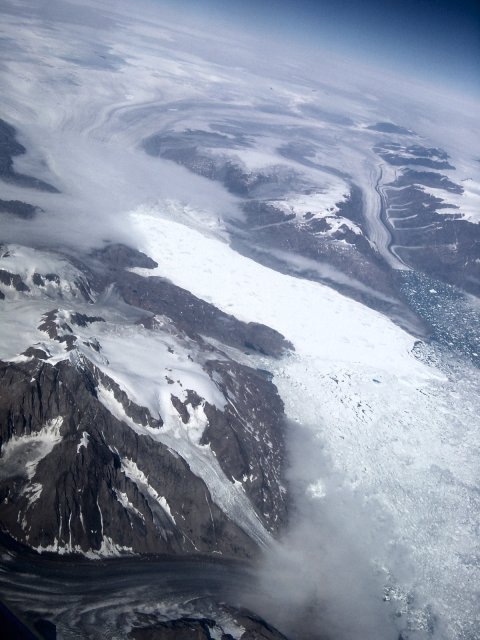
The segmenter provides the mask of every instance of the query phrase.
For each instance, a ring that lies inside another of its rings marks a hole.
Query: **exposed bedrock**
[[[87,369],[81,370],[64,361],[54,365],[33,360],[22,364],[2,363],[0,370],[0,416],[2,455],[0,478],[1,519],[4,527],[14,538],[32,547],[62,552],[95,552],[106,555],[125,551],[181,554],[219,552],[228,556],[247,557],[255,553],[255,545],[241,528],[230,520],[213,501],[205,483],[192,473],[186,461],[161,443],[140,435],[110,413],[97,399],[95,376]]]

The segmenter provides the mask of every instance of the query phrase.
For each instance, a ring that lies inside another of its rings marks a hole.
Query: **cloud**
[[[345,640],[376,638],[396,640],[398,636],[392,609],[383,599],[386,574],[373,562],[379,543],[384,548],[389,532],[388,523],[373,504],[366,502],[361,494],[345,486],[345,479],[333,469],[314,430],[297,424],[291,424],[288,429],[289,439],[288,446],[290,457],[289,482],[294,497],[289,526],[279,542],[266,552],[258,574],[258,591],[254,593],[257,609],[286,633],[296,638],[333,638]]]

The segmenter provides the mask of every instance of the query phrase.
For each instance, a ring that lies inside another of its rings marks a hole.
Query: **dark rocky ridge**
[[[464,191],[461,185],[456,184],[446,176],[437,172],[414,170],[406,168],[398,174],[395,182],[395,186],[402,187],[406,186],[410,187],[414,185],[422,185],[444,190],[448,192],[460,194]]]
[[[392,238],[391,244],[396,254],[407,265],[434,278],[457,286],[463,290],[478,296],[480,292],[480,264],[478,260],[478,249],[480,242],[480,225],[468,221],[459,213],[455,213],[455,206],[448,203],[448,194],[462,194],[464,188],[439,171],[412,169],[411,165],[416,164],[433,169],[450,169],[449,157],[442,149],[430,149],[414,145],[405,149],[416,157],[417,163],[402,155],[403,147],[395,143],[386,143],[374,149],[391,164],[401,167],[395,180],[381,188],[383,199],[383,218]],[[435,196],[424,190],[423,186],[437,189],[445,193],[445,199]],[[381,149],[388,149],[387,156]]]
[[[18,274],[14,274],[7,271],[3,269],[0,269],[0,283],[1,283],[9,287],[13,287],[16,291],[21,292],[27,292],[30,290],[29,288]]]
[[[40,208],[25,202],[16,200],[8,200],[10,201],[0,199],[0,213],[7,213],[26,220],[34,218],[41,210]]]
[[[294,346],[276,331],[259,323],[245,323],[222,311],[162,277],[154,276],[145,277],[125,270],[134,267],[153,269],[158,264],[143,253],[125,245],[114,244],[92,253],[94,261],[88,263],[92,273],[92,282],[101,288],[114,283],[118,292],[126,303],[154,314],[163,315],[171,319],[178,329],[194,339],[198,339],[202,336],[210,337],[224,344],[247,351],[254,351],[274,357],[279,357],[289,350],[293,350]]]
[[[372,125],[367,126],[366,129],[384,133],[388,133],[400,135],[413,135],[412,131],[404,127],[395,124],[390,122],[379,122]]]
[[[8,123],[0,118],[0,178],[5,181],[13,183],[18,186],[36,189],[53,193],[58,193],[58,189],[52,185],[44,181],[34,177],[18,173],[13,169],[13,158],[26,152],[25,147],[18,142],[16,138],[16,130]],[[29,210],[21,207],[17,204],[13,204],[14,210],[20,211],[24,213]]]
[[[221,311],[212,305],[198,298],[186,290],[180,288],[163,278],[155,276],[145,277],[129,272],[124,272],[117,279],[116,284],[118,291],[126,303],[153,313],[169,317],[177,327],[192,338],[200,335],[213,338],[224,344],[243,350],[256,352],[275,357],[279,357],[293,346],[274,330],[261,324],[241,322],[234,317]]]
[[[374,146],[374,151],[387,162],[394,166],[418,165],[420,166],[433,169],[455,169],[448,160],[448,154],[440,148],[428,148],[421,145],[414,144],[405,146],[397,142],[385,141]]]
[[[220,149],[232,149],[231,139],[224,136],[215,135],[216,144],[203,146],[198,143],[204,139],[191,136],[192,140],[189,144],[185,144],[185,133],[175,133],[156,134],[143,141],[143,147],[148,154],[154,157],[159,157],[171,160],[198,175],[222,183],[228,191],[235,195],[248,198],[263,197],[267,191],[271,198],[275,195],[281,196],[285,190],[285,185],[291,184],[292,180],[301,180],[299,174],[288,167],[281,165],[252,172],[248,170],[228,155],[217,154],[209,154],[208,149],[213,146]],[[233,148],[249,145],[233,143]]]
[[[283,402],[276,393],[274,385],[260,372],[233,362],[210,360],[206,362],[206,368],[212,378],[221,380],[219,387],[229,402],[224,412],[219,411],[216,407],[206,404],[204,408],[208,423],[201,440],[201,444],[209,444],[215,453],[223,471],[230,480],[240,482],[269,530],[279,532],[287,520],[286,493],[283,477],[285,462],[283,422],[284,410]]]
[[[223,640],[235,640],[231,634],[223,632],[222,627],[214,619],[194,617],[183,617],[173,620],[158,622],[153,625],[144,627],[138,627],[132,630],[128,636],[133,640],[212,640],[219,637]],[[250,612],[242,609],[237,611],[230,607],[229,612],[235,620],[245,630],[238,636],[238,640],[288,640],[285,636],[261,618]]]
[[[96,283],[91,275],[80,261],[74,264],[78,269],[74,276],[70,275],[61,276],[56,273],[49,272],[43,273],[36,271],[31,272],[30,268],[21,270],[23,277],[18,273],[12,273],[6,269],[0,269],[0,299],[5,299],[6,286],[20,293],[34,293],[36,298],[43,294],[47,299],[57,299],[72,298],[89,303],[93,303],[93,293],[96,288]],[[4,258],[8,258],[16,253],[15,247],[0,244],[0,268]],[[71,258],[61,254],[57,256],[62,260],[73,264],[75,262]],[[1,285],[4,287],[2,292]]]
[[[151,269],[156,268],[158,265],[154,260],[137,250],[122,244],[109,244],[101,249],[94,250],[91,255],[95,259],[99,261],[104,266],[113,271],[137,267]]]
[[[58,275],[52,273],[42,274],[35,272],[32,277],[33,283],[37,286],[44,286],[46,282],[52,282],[56,284],[60,284],[60,279]]]
[[[313,213],[307,213],[301,221],[292,216],[287,215],[280,209],[268,201],[254,200],[247,202],[243,208],[246,215],[245,231],[249,236],[249,245],[289,252],[320,262],[325,262],[336,268],[341,272],[356,278],[370,286],[374,284],[379,291],[386,291],[391,287],[387,276],[383,273],[385,266],[383,260],[373,249],[366,237],[362,212],[362,194],[354,185],[347,200],[337,204],[339,216],[356,224],[362,233],[356,234],[343,223],[337,230],[332,231],[327,217],[316,218]]]
[[[475,295],[480,295],[480,265],[478,261],[478,249],[480,241],[480,229],[478,224],[471,223],[454,214],[438,213],[443,206],[441,201],[412,187],[407,187],[401,192],[396,191],[391,193],[389,201],[393,203],[414,202],[409,207],[410,216],[416,211],[418,218],[402,221],[402,213],[396,211],[395,216],[400,219],[391,224],[392,234],[396,252],[405,263],[429,275],[456,286]],[[389,194],[388,188],[385,193]]]

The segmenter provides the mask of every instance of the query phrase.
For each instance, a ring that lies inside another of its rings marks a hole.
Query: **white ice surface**
[[[474,612],[473,595],[478,568],[464,562],[476,548],[476,515],[467,507],[474,499],[479,476],[474,451],[480,450],[477,398],[474,375],[462,382],[449,380],[442,372],[419,361],[412,352],[415,339],[381,315],[319,284],[275,272],[236,253],[222,240],[162,217],[161,211],[138,209],[131,214],[141,240],[139,246],[159,263],[158,273],[243,320],[261,322],[278,330],[295,345],[295,354],[275,364],[263,358],[261,366],[272,371],[289,418],[311,426],[325,444],[325,450],[337,470],[343,472],[345,486],[364,496],[365,504],[375,503],[393,523],[390,534],[400,550],[393,554],[390,546],[377,545],[375,561],[388,572],[402,572],[405,566],[415,567],[408,576],[402,575],[401,589],[414,591],[433,603],[455,638],[463,616],[458,607]],[[324,478],[320,477],[309,489],[311,496],[321,498]]]
[[[138,325],[101,323],[96,328],[95,334],[102,346],[101,354],[97,356],[89,350],[87,355],[99,368],[116,381],[132,401],[139,405],[147,407],[155,419],[162,415],[170,408],[170,393],[183,400],[188,389],[196,391],[198,395],[211,404],[223,410],[226,400],[199,364],[188,358],[188,350],[172,337],[163,333],[147,330]],[[85,335],[92,333],[92,328],[87,328]],[[173,382],[169,383],[167,378]]]
[[[259,322],[276,329],[294,343],[297,355],[313,357],[327,367],[337,367],[344,362],[372,369],[384,369],[408,380],[429,378],[436,375],[413,358],[410,352],[415,340],[380,314],[317,283],[285,275],[265,267],[236,253],[229,245],[165,217],[163,209],[150,207],[136,209],[131,215],[137,230],[141,249],[156,260],[160,266],[155,270],[134,269],[138,273],[161,275],[242,320]]]
[[[339,210],[338,205],[346,200],[349,194],[349,187],[342,181],[338,180],[336,181],[331,181],[330,185],[326,186],[320,191],[314,193],[302,195],[293,195],[282,200],[269,202],[274,206],[287,214],[293,214],[300,223],[305,222],[307,214],[310,214],[307,219],[324,219],[331,226],[333,231],[342,223],[356,233],[361,234],[359,227],[346,218],[336,215]]]

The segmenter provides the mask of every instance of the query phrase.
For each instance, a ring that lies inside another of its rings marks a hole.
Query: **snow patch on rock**
[[[82,438],[77,446],[77,453],[79,453],[82,447],[87,448],[89,440],[89,435],[85,430],[82,434]]]
[[[156,502],[158,503],[170,519],[174,525],[176,524],[169,505],[165,497],[160,495],[149,482],[147,477],[139,468],[135,462],[124,457],[121,462],[122,469],[126,476],[135,483],[143,495],[147,494],[149,496]]]
[[[55,446],[61,441],[62,437],[60,431],[63,421],[63,417],[58,417],[49,421],[38,431],[18,436],[14,435],[7,443],[3,445],[0,460],[0,477],[4,478],[13,476],[19,473],[23,474],[30,480],[35,476],[36,468],[39,462],[49,454]],[[36,494],[38,499],[39,494]]]

